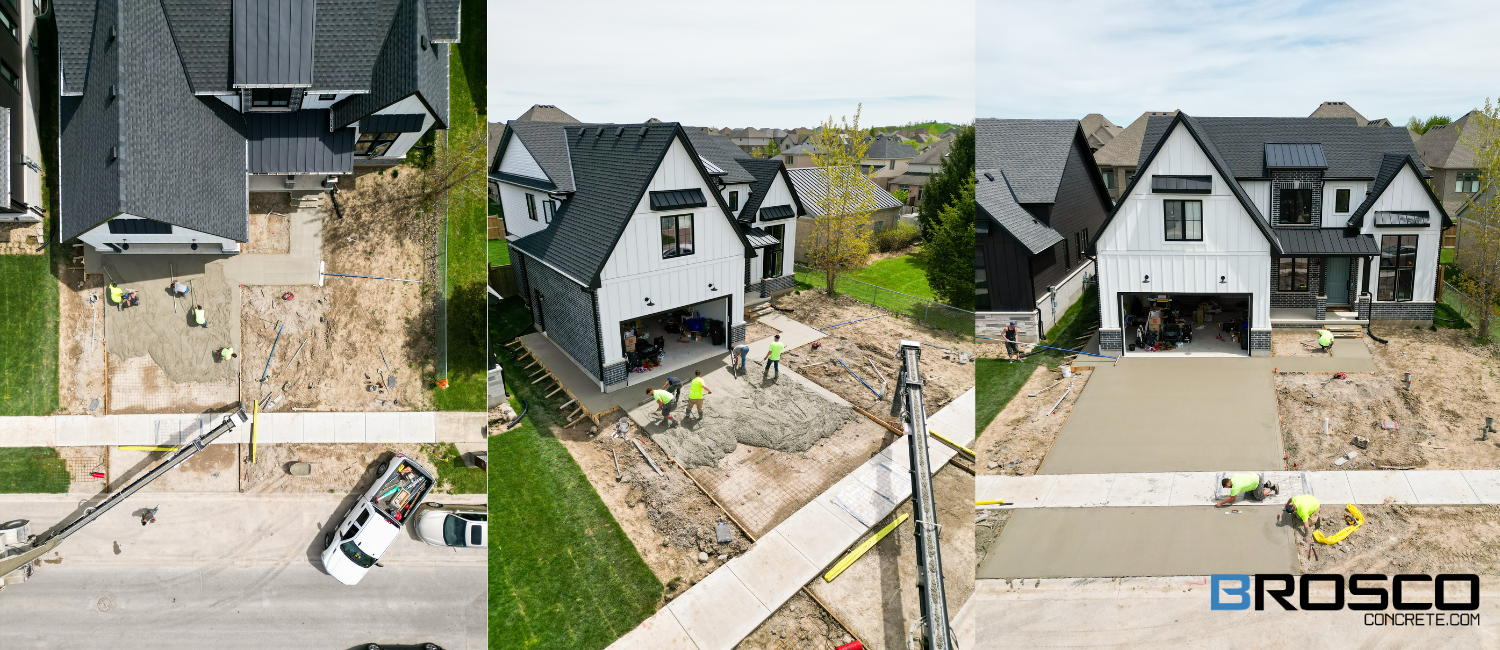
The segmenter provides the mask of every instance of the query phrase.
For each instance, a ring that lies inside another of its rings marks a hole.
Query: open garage
[[[1250,294],[1120,293],[1119,298],[1119,317],[1123,327],[1126,356],[1173,357],[1246,357],[1250,354],[1248,336],[1252,302]]]

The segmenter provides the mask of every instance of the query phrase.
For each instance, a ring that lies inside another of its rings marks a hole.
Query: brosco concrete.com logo
[[[1355,574],[1347,577],[1337,574],[1258,574],[1253,577],[1242,574],[1216,574],[1211,576],[1211,610],[1264,610],[1267,596],[1285,611],[1333,611],[1346,609],[1367,612],[1364,616],[1364,625],[1423,626],[1479,625],[1481,615],[1471,612],[1478,609],[1480,602],[1479,576],[1472,574],[1400,574],[1392,578],[1382,574]],[[1456,602],[1449,600],[1448,585],[1467,586],[1467,597]],[[1414,591],[1426,593],[1428,584],[1431,588],[1431,599],[1421,598]],[[1332,589],[1321,588],[1315,597],[1312,589],[1322,582]],[[1347,595],[1363,597],[1358,601],[1346,602]]]

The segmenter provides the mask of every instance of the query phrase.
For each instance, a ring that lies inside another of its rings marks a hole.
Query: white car
[[[476,547],[483,548],[487,542],[487,509],[484,505],[447,505],[429,504],[419,513],[415,523],[417,536],[425,543],[435,546],[460,547]]]
[[[398,453],[392,460],[378,468],[379,477],[334,530],[325,535],[322,562],[327,573],[346,585],[356,585],[372,567],[379,566],[378,561],[399,534],[403,525],[418,510],[422,500],[434,484],[434,477],[410,458]]]

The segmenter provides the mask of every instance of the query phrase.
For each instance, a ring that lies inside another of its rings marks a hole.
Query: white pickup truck
[[[398,454],[378,469],[379,477],[348,513],[336,529],[325,535],[322,562],[328,574],[347,585],[356,585],[372,566],[378,566],[379,559],[398,536],[402,527],[414,513],[435,482],[432,474],[404,454]]]

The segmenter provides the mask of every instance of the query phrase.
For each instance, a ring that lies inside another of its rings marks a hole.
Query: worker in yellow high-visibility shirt
[[[237,357],[237,354],[233,348],[227,346],[218,350],[218,355],[222,361],[229,361]]]
[[[763,360],[765,363],[763,371],[763,377],[768,374],[773,366],[775,367],[777,376],[779,379],[779,361],[782,353],[786,345],[780,342],[780,335],[777,334],[770,345],[767,353]]]
[[[1300,531],[1305,538],[1312,524],[1312,519],[1320,507],[1320,503],[1312,494],[1304,494],[1290,498],[1284,507],[1284,513],[1295,515],[1301,524]]]
[[[676,404],[672,393],[662,389],[655,389],[647,388],[647,392],[658,405],[658,412],[662,413],[665,420],[669,427],[674,423],[674,419],[671,413]]]
[[[123,299],[123,291],[116,283],[111,283],[108,287],[110,300],[115,304],[120,304]]]
[[[1216,504],[1216,508],[1233,504],[1242,494],[1255,501],[1263,501],[1267,495],[1268,491],[1279,494],[1279,488],[1265,481],[1263,475],[1251,472],[1243,472],[1234,474],[1222,480],[1221,485],[1231,490],[1230,495]]]
[[[696,406],[701,420],[703,416],[703,399],[705,394],[712,394],[711,389],[707,389],[700,372],[695,370],[695,377],[690,381],[688,403],[685,417],[691,414],[694,407]]]
[[[1322,351],[1331,353],[1331,348],[1334,343],[1334,335],[1328,330],[1324,329],[1316,330],[1318,335],[1317,342]]]

